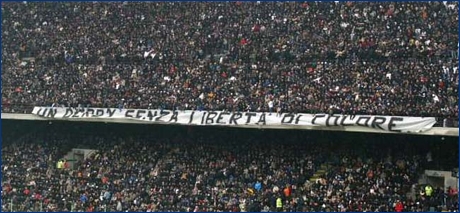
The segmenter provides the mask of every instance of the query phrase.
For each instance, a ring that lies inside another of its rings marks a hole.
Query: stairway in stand
[[[316,180],[318,180],[322,175],[326,174],[328,166],[328,164],[327,163],[323,163],[322,165],[321,163],[320,169],[315,172],[313,176],[308,180],[311,182],[316,182]]]

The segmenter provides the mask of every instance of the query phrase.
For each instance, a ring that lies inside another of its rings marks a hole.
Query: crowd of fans
[[[337,212],[354,211],[422,211],[437,210],[458,211],[458,195],[442,188],[435,188],[418,193],[422,186],[418,186],[419,175],[427,168],[426,152],[432,152],[432,160],[448,167],[457,165],[458,149],[456,138],[448,138],[440,144],[440,139],[410,136],[348,135],[344,133],[298,132],[269,131],[209,128],[157,127],[152,128],[148,125],[121,125],[109,127],[104,124],[37,124],[33,126],[41,126],[33,132],[25,134],[28,130],[24,125],[10,127],[22,132],[22,137],[6,134],[2,148],[2,211],[148,211],[174,211],[201,212],[206,211],[257,212],[278,211],[289,212],[312,211],[333,211]],[[72,148],[85,148],[99,150],[87,159],[76,162],[74,166],[58,169],[55,164]]]
[[[458,2],[150,2],[3,2],[2,10],[2,112],[30,113],[33,106],[70,106],[128,108],[263,111],[431,116],[446,118],[458,118]],[[102,127],[95,124],[75,125],[47,125],[28,127],[20,126],[4,132],[2,151],[2,211],[287,211],[427,211],[431,208],[458,211],[458,194],[436,188],[431,191],[417,185],[421,173],[428,165],[424,156],[429,151],[433,159],[458,162],[458,146],[439,148],[450,142],[433,145],[433,141],[422,143],[423,139],[396,139],[385,136],[339,137],[317,133],[310,134],[262,131],[248,133],[241,130],[172,130],[167,133],[149,126],[123,127]],[[56,164],[72,148],[98,149],[94,155],[69,167],[56,168]],[[20,131],[34,131],[26,134]]]
[[[33,2],[3,2],[2,7],[2,112],[29,113],[33,106],[75,106],[143,108],[268,111],[279,110],[286,112],[324,112],[445,117],[458,118],[458,2],[166,2],[55,2],[51,3]]]

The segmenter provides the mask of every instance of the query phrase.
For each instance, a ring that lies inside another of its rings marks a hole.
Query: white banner
[[[241,125],[266,126],[282,125],[336,127],[365,127],[380,130],[396,132],[423,132],[431,129],[436,122],[435,118],[429,117],[383,116],[353,115],[304,114],[300,113],[296,114],[282,113],[284,114],[256,112],[236,112],[214,111],[193,111],[189,110],[183,111],[154,110],[138,109],[93,108],[74,108],[52,107],[34,107],[32,114],[45,118],[56,119],[111,119],[124,120],[128,119],[155,123],[172,124],[197,125],[212,125],[235,126]]]

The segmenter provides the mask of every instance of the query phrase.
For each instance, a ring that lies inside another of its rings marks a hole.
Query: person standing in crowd
[[[276,200],[276,208],[277,212],[283,212],[283,201],[281,197],[278,197]]]

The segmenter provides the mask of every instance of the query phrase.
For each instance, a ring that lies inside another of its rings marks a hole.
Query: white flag
[[[433,100],[435,103],[440,101],[438,96],[435,94],[431,95],[433,96]]]
[[[156,52],[155,54],[153,48],[152,50],[147,52],[148,51],[144,52],[144,58],[148,58],[146,57],[151,56],[153,59],[156,55]]]

